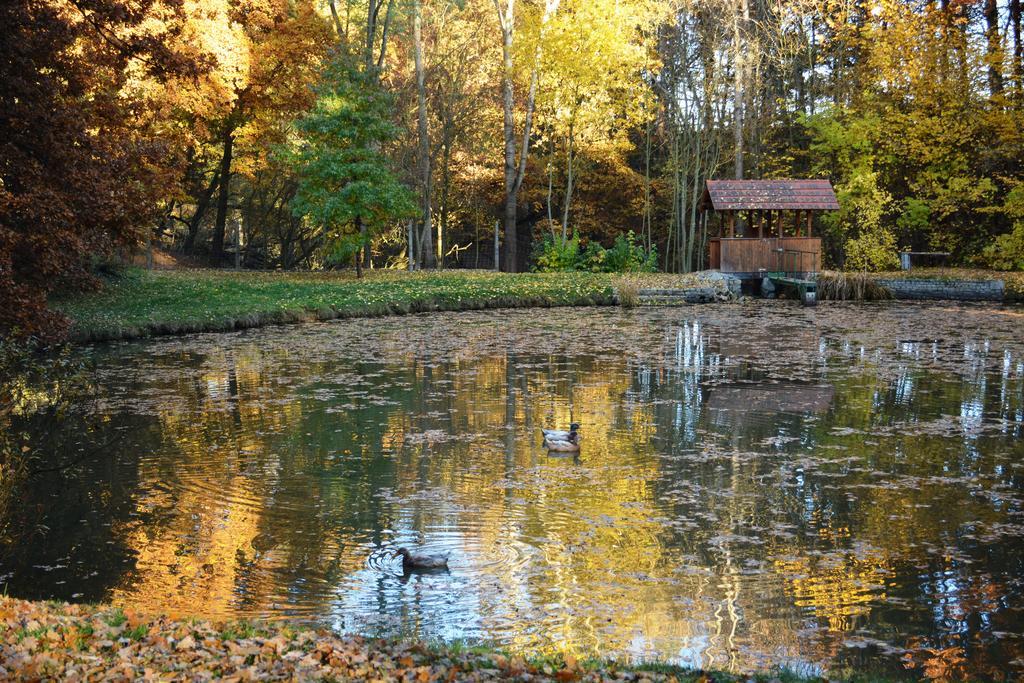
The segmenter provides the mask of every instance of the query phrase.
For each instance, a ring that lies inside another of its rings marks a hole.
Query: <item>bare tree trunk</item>
[[[431,173],[429,133],[428,128],[422,33],[421,0],[413,0],[413,11],[414,57],[417,83],[419,155],[420,177],[422,196],[422,229],[419,247],[420,253],[420,260],[424,267],[432,268],[437,266],[434,252],[431,203],[432,184]]]
[[[360,221],[359,229],[361,238],[362,246],[360,251],[362,262],[362,267],[368,269],[372,267],[372,260],[371,241],[368,234],[368,227],[364,222]]]
[[[364,67],[367,73],[377,75],[383,70],[387,51],[387,44],[391,19],[393,14],[394,0],[387,0],[386,10],[384,0],[368,0],[364,52]],[[381,29],[381,36],[379,53],[377,53],[376,40],[378,25]],[[384,8],[384,16],[382,22],[379,14]]]
[[[1002,42],[999,30],[999,16],[997,0],[985,0],[984,9],[984,14],[986,25],[988,76],[990,95],[999,95],[1003,89],[1003,78],[1002,65],[1003,55]]]
[[[562,226],[563,244],[567,238],[568,230],[568,223],[574,185],[574,124],[570,121],[567,144],[567,173],[566,188],[563,209]]]
[[[569,208],[572,204],[572,189],[575,178],[573,171],[573,163],[575,160],[575,141],[574,122],[569,122],[569,131],[565,156],[565,202],[562,208],[562,242],[564,243],[568,235],[569,223]]]
[[[548,177],[547,198],[546,207],[548,219],[548,225],[553,241],[556,237],[552,210],[553,192],[553,174],[552,153],[549,152],[547,167]],[[565,239],[565,235],[563,231],[562,240],[564,244]]]
[[[689,249],[686,260],[685,268],[686,272],[691,272],[697,269],[695,265],[699,257],[701,246],[698,241],[697,224],[697,208],[700,198],[700,181],[702,170],[702,129],[698,126],[695,132],[694,159],[694,168],[692,182],[689,223]]]
[[[495,4],[498,10],[503,39],[503,129],[505,158],[504,179],[505,201],[504,206],[505,256],[505,271],[515,272],[517,262],[516,245],[517,241],[516,226],[517,203],[516,170],[516,146],[514,124],[513,58],[514,0],[509,0],[504,12],[496,0]]]
[[[186,253],[190,253],[193,251],[199,228],[203,218],[205,215],[214,192],[219,184],[219,170],[214,173],[210,183],[199,198],[197,203],[195,212],[188,223],[188,233],[183,248]]]
[[[407,226],[408,246],[407,250],[408,270],[411,271],[415,270],[414,245],[414,219],[409,219]]]
[[[734,174],[736,179],[743,179],[744,175],[744,102],[745,98],[744,81],[745,57],[742,41],[745,40],[745,30],[749,17],[749,7],[748,0],[737,0],[737,6],[734,11],[733,24],[734,83],[733,94],[733,116],[735,161]]]
[[[442,181],[440,215],[440,221],[438,227],[438,249],[440,256],[438,261],[440,266],[444,266],[442,251],[446,242],[446,237],[449,233],[448,227],[449,221],[449,201],[451,181],[450,166],[451,149],[452,143],[450,139],[446,139],[444,145],[442,155]]]
[[[355,252],[355,262],[357,273],[357,278],[362,278],[363,261],[369,246],[366,242],[366,237],[367,231],[366,226],[362,220],[361,216],[357,216],[355,220],[358,232],[362,238],[360,249]]]
[[[500,0],[494,0],[502,32],[503,74],[503,126],[505,157],[505,191],[504,212],[505,250],[505,271],[516,272],[518,268],[517,244],[518,240],[516,219],[517,215],[518,196],[525,174],[528,156],[532,121],[537,91],[541,44],[539,39],[531,71],[530,84],[525,105],[525,116],[522,139],[517,160],[517,150],[514,117],[513,61],[515,8],[515,0],[505,0],[504,10]],[[560,0],[546,0],[541,28],[558,8]]]
[[[224,250],[225,231],[230,191],[231,169],[233,149],[233,143],[234,125],[226,124],[222,140],[223,150],[219,172],[220,182],[220,190],[218,198],[217,210],[212,243],[212,255],[215,262],[219,262],[223,258]]]
[[[644,207],[642,221],[642,229],[645,249],[650,252],[653,238],[652,233],[652,196],[651,173],[652,137],[653,120],[649,119],[645,126],[644,157]]]
[[[1022,48],[1021,27],[1021,7],[1020,0],[1010,0],[1009,9],[1011,30],[1013,34],[1013,49],[1012,70],[1018,103],[1024,99],[1024,48]]]
[[[347,38],[347,32],[340,19],[336,6],[335,0],[328,0],[329,7],[333,23],[340,43],[344,45]]]

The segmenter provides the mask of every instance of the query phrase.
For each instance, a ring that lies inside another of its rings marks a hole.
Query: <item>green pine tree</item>
[[[368,247],[373,235],[389,223],[416,214],[414,193],[396,177],[382,151],[384,145],[396,137],[397,129],[391,122],[392,100],[372,77],[358,70],[343,57],[331,61],[321,77],[314,109],[296,124],[302,142],[292,158],[300,181],[292,206],[295,213],[324,226],[328,239],[327,261],[338,263],[355,257],[357,271],[361,277],[361,252]]]

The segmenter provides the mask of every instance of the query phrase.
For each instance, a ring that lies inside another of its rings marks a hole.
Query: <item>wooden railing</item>
[[[788,275],[799,275],[818,272],[820,252],[812,250],[777,248],[776,251],[778,258],[776,271]]]

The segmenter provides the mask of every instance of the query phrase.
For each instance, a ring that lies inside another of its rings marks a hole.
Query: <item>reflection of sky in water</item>
[[[696,308],[478,313],[345,322],[97,347],[99,405],[68,434],[69,444],[114,443],[107,458],[92,458],[29,495],[50,532],[0,562],[14,595],[142,602],[170,610],[315,621],[343,631],[417,635],[435,640],[486,639],[512,648],[666,659],[697,667],[752,668],[784,663],[810,673],[848,664],[901,671],[905,656],[918,670],[989,673],[1021,656],[1022,564],[1021,437],[1024,426],[1024,357],[1017,319],[990,307],[951,314],[941,307],[913,305],[797,307],[761,304]],[[449,572],[403,576],[386,554],[401,544],[451,552]],[[573,420],[583,423],[584,447],[579,457],[549,457],[539,443],[539,428]]]

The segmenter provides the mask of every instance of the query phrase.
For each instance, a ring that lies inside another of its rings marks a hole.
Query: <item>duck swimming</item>
[[[403,547],[394,551],[392,557],[396,557],[401,556],[403,571],[407,572],[418,569],[440,569],[448,567],[448,553],[427,553],[413,552]]]
[[[572,423],[569,430],[554,430],[542,429],[544,440],[544,444],[550,451],[571,452],[579,451],[579,444],[580,436],[578,432],[580,425],[577,423]]]

